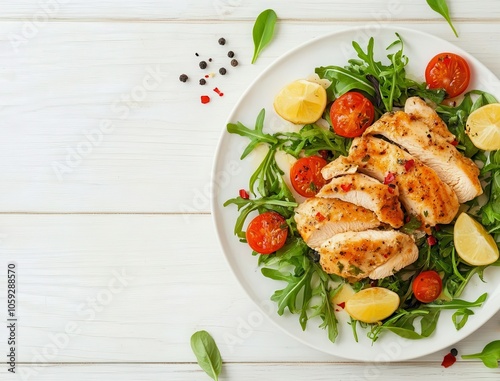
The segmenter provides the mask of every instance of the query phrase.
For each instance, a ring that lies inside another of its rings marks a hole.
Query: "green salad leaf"
[[[212,336],[206,331],[202,330],[194,333],[191,337],[191,347],[197,359],[198,363],[208,376],[210,376],[213,380],[218,381],[218,376],[220,375],[222,367],[222,359],[218,348]]]
[[[255,63],[261,51],[269,44],[273,37],[274,33],[275,25],[277,20],[277,16],[274,10],[268,9],[259,14],[254,24],[253,32],[254,50],[254,54],[252,60],[252,64]]]
[[[500,340],[495,340],[497,341],[493,341],[486,345],[480,353],[465,355],[461,355],[462,359],[479,359],[489,368],[498,368],[498,362],[500,359]]]
[[[446,0],[426,0],[431,9],[440,14],[448,23],[452,29],[456,37],[458,37],[458,34],[452,23],[448,7]]]

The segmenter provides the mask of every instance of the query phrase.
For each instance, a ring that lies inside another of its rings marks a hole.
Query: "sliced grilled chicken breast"
[[[295,213],[294,217],[297,224],[297,229],[304,240],[310,247],[315,248],[321,245],[322,243],[336,234],[342,233],[348,231],[361,231],[378,227],[380,223],[373,212],[362,207],[337,199],[327,199],[314,197],[308,199],[297,207]]]
[[[367,230],[362,232],[347,232],[338,234],[329,239],[319,247],[320,263],[325,272],[346,278],[351,282],[368,277],[375,279],[391,275],[402,268],[411,264],[418,258],[418,249],[410,236],[393,230],[387,231]]]
[[[474,198],[482,193],[482,188],[478,176],[480,171],[472,160],[463,156],[453,145],[449,143],[442,136],[435,132],[420,120],[413,118],[414,115],[399,111],[385,114],[366,130],[365,134],[382,135],[405,149],[413,156],[434,170],[442,181],[450,186],[456,194],[459,202],[463,203]]]
[[[418,120],[426,125],[430,130],[444,138],[449,144],[455,141],[455,137],[449,130],[447,126],[444,121],[440,118],[436,111],[429,106],[421,99],[417,97],[412,97],[407,99],[405,103],[404,111],[409,114],[412,114],[414,120]]]
[[[409,213],[417,216],[424,224],[424,228],[438,224],[445,224],[450,223],[458,212],[459,204],[456,194],[438,176],[436,172],[397,146],[369,135],[354,139],[349,154],[349,160],[358,166],[358,170],[385,183],[394,183],[399,188],[399,199]]]
[[[321,170],[323,176],[326,180],[331,179],[335,177],[356,173],[357,169],[357,165],[353,164],[347,157],[341,156],[335,160],[331,162]]]
[[[330,198],[336,198],[365,208],[373,211],[381,222],[388,224],[395,228],[401,227],[404,222],[404,217],[398,197],[399,193],[397,187],[393,184],[386,185],[373,178],[360,173],[356,173],[334,178],[318,192],[317,197]]]

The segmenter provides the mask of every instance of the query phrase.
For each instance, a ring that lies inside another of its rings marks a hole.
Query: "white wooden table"
[[[196,363],[188,342],[193,331],[206,328],[217,341],[225,362],[221,380],[376,380],[420,379],[441,376],[455,380],[499,379],[500,371],[487,369],[480,362],[459,362],[447,370],[440,366],[445,351],[411,362],[378,365],[350,362],[307,348],[275,328],[266,318],[246,331],[241,327],[259,312],[237,284],[225,261],[214,234],[209,205],[209,179],[215,147],[229,111],[252,80],[282,53],[309,39],[351,26],[399,25],[425,31],[448,40],[467,50],[500,77],[500,5],[498,0],[449,0],[459,39],[455,38],[447,24],[423,1],[383,0],[288,0],[207,0],[114,0],[0,0],[0,315],[6,316],[7,263],[16,262],[18,287],[17,360],[16,375],[9,374],[5,362],[1,367],[1,380],[208,380]],[[255,17],[266,8],[275,9],[280,19],[275,38],[254,66],[250,64],[253,48],[251,33]],[[479,351],[489,340],[500,339],[500,314],[473,335],[456,346],[462,353]],[[202,75],[197,62],[210,56],[215,63],[224,62],[229,74],[211,79],[225,94],[223,98],[196,83]],[[0,329],[1,355],[7,354],[7,328]],[[241,65],[233,70],[225,53],[232,49]],[[198,97],[208,92],[213,102],[203,106]],[[183,84],[177,78],[184,72],[191,75],[190,82]],[[219,36],[228,39],[224,48],[216,44]]]

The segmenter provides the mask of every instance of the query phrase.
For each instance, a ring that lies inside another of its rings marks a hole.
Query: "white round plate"
[[[217,233],[223,250],[231,268],[239,282],[249,296],[266,315],[288,334],[311,347],[336,356],[359,361],[400,361],[420,357],[445,348],[451,348],[453,344],[469,335],[481,326],[500,309],[500,268],[489,268],[485,273],[485,284],[475,275],[460,298],[471,301],[475,300],[484,292],[488,292],[488,298],[481,309],[475,309],[475,313],[460,331],[456,331],[451,319],[452,311],[442,311],[436,331],[430,338],[415,341],[404,339],[389,332],[384,333],[373,345],[366,335],[364,330],[358,327],[359,342],[355,343],[345,312],[338,313],[339,323],[339,335],[335,344],[329,341],[325,330],[317,328],[321,322],[318,318],[310,320],[305,331],[300,330],[298,315],[291,315],[287,310],[283,316],[276,314],[276,306],[268,300],[275,290],[283,288],[283,283],[265,278],[257,265],[257,258],[251,255],[251,251],[247,245],[241,243],[233,233],[234,224],[238,214],[235,206],[223,207],[225,201],[238,195],[239,189],[248,189],[248,181],[259,162],[249,157],[242,161],[238,160],[249,139],[227,133],[225,127],[218,146],[213,172],[213,187],[212,210]],[[269,132],[283,127],[287,124],[275,114],[272,104],[274,97],[283,86],[294,80],[309,77],[317,66],[337,65],[344,66],[348,59],[356,57],[350,43],[357,37],[364,36],[360,29],[350,29],[315,39],[298,47],[281,57],[261,74],[246,91],[229,116],[228,123],[240,121],[245,125],[253,128],[257,115],[263,107],[266,111],[265,127]],[[455,52],[466,58],[471,67],[472,80],[469,88],[490,92],[500,99],[500,81],[479,61],[451,43],[418,31],[397,27],[383,27],[374,35],[376,58],[387,62],[385,48],[396,39],[396,32],[400,34],[405,44],[404,50],[410,61],[406,70],[410,77],[423,82],[426,64],[436,54],[442,52]],[[365,50],[368,41],[358,41]]]

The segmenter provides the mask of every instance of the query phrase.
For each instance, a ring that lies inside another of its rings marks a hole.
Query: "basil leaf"
[[[197,361],[200,366],[213,380],[218,381],[218,377],[221,372],[222,364],[221,356],[218,348],[214,340],[208,332],[202,330],[194,333],[191,337],[191,347],[197,359]]]
[[[450,17],[448,7],[446,1],[447,0],[427,0],[427,4],[429,5],[431,9],[443,16],[448,23],[452,29],[456,37],[458,37],[458,34],[453,25]]]
[[[486,345],[482,351],[482,352],[474,354],[460,356],[464,359],[475,359],[475,358],[479,359],[489,368],[498,368],[498,360],[500,360],[500,340],[496,340]]]
[[[260,13],[255,22],[253,30],[254,54],[252,60],[252,64],[256,62],[258,56],[264,47],[269,44],[273,37],[275,25],[277,20],[277,16],[274,10],[268,9]]]

